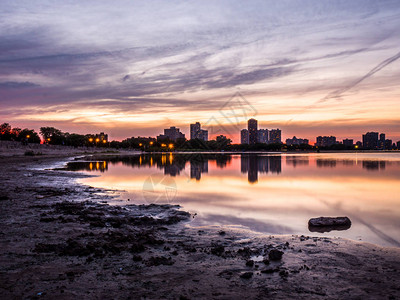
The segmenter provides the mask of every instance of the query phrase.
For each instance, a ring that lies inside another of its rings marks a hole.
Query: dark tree
[[[3,140],[10,140],[12,139],[11,128],[10,124],[8,123],[4,123],[0,125],[0,139]]]
[[[41,140],[40,139],[39,135],[33,130],[25,128],[25,129],[22,130],[19,135],[19,140],[23,141],[23,140],[29,143],[40,143]]]
[[[64,135],[60,130],[53,127],[41,127],[40,129],[40,133],[43,137],[45,141],[45,143],[56,145],[66,144],[65,143],[65,139]]]

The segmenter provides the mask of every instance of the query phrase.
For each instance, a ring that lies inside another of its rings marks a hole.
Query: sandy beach
[[[0,206],[0,294],[2,299],[103,299],[244,299],[382,299],[400,299],[400,249],[383,247],[344,239],[301,236],[268,236],[232,227],[192,227],[189,221],[196,216],[175,206],[163,205],[141,205],[111,206],[106,202],[119,194],[114,191],[108,191],[78,184],[76,179],[87,175],[48,168],[61,165],[81,153],[49,151],[38,156],[24,156],[22,150],[13,154],[3,149],[0,159],[1,169]]]

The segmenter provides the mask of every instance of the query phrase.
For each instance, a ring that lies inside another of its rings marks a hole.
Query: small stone
[[[253,276],[253,272],[246,272],[244,273],[240,276],[240,277],[244,279],[249,279]]]
[[[261,270],[261,273],[267,274],[271,274],[275,272],[277,272],[281,269],[277,268],[269,268],[267,269]]]
[[[284,278],[287,277],[288,277],[289,273],[289,272],[285,270],[281,270],[279,273],[280,276]]]
[[[253,260],[249,260],[246,262],[246,266],[249,267],[253,267],[254,265],[254,261]]]
[[[269,256],[269,260],[274,261],[281,260],[282,257],[284,253],[281,251],[276,249],[272,249],[269,253],[268,258]]]
[[[269,265],[270,263],[271,262],[267,259],[265,259],[262,261],[265,265]]]

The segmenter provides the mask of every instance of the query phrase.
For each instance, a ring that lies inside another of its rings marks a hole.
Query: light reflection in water
[[[135,203],[148,203],[143,195],[144,182],[151,176],[165,176],[173,180],[177,191],[174,199],[165,197],[169,202],[182,205],[184,209],[198,214],[192,224],[197,225],[241,225],[257,231],[273,234],[307,234],[329,236],[338,236],[367,241],[387,246],[400,246],[400,179],[400,154],[386,154],[341,153],[335,154],[264,154],[260,155],[250,154],[236,155],[222,154],[165,154],[161,154],[120,157],[109,157],[91,162],[78,162],[70,163],[68,168],[75,171],[102,172],[100,177],[84,179],[84,183],[97,187],[126,190],[121,196],[125,199],[133,199]],[[344,231],[332,231],[328,233],[309,232],[307,225],[308,219],[320,216],[348,216],[352,221],[352,227]],[[160,188],[155,193],[164,193],[166,188]],[[163,199],[157,195],[156,199]]]

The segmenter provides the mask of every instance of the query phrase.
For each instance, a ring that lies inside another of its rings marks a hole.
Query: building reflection
[[[225,168],[231,163],[232,157],[233,156],[229,155],[221,154],[223,155],[219,155],[215,156],[216,163],[217,167],[221,168],[221,169]]]
[[[336,167],[337,161],[338,160],[328,159],[317,159],[316,162],[317,167],[324,168],[328,168],[326,167],[332,168]]]
[[[225,154],[195,153],[185,154],[163,153],[157,153],[153,154],[147,154],[124,156],[107,156],[100,160],[68,163],[67,169],[73,171],[96,171],[103,172],[107,171],[110,164],[121,164],[135,168],[156,168],[162,171],[165,175],[172,176],[187,176],[198,181],[202,178],[203,174],[209,173],[209,162],[213,162],[212,168],[225,169],[235,166],[233,158],[238,159],[240,155],[240,167],[241,173],[247,174],[248,183],[257,183],[259,174],[265,173],[280,174],[282,171],[282,155],[248,154],[242,154],[237,155]],[[395,164],[400,164],[400,162],[393,162],[378,160],[367,160],[341,159],[319,158],[315,160],[315,165],[309,166],[313,160],[308,157],[302,156],[289,155],[284,157],[286,170],[293,169],[300,166],[322,168],[338,168],[355,167],[369,171],[384,170]],[[185,169],[189,162],[190,172],[185,172]]]
[[[197,160],[192,160],[194,161],[190,161],[190,178],[195,179],[198,181],[201,179],[201,174],[204,173],[208,173],[208,160],[199,161]]]
[[[296,168],[298,166],[309,166],[309,158],[307,157],[290,156],[286,156],[286,160],[285,161],[287,166],[291,166],[294,168]]]
[[[282,161],[281,156],[268,156],[246,155],[241,155],[241,173],[248,173],[248,183],[256,183],[258,180],[258,173],[269,173],[269,172],[278,174],[281,173],[281,165]]]
[[[367,170],[372,171],[385,170],[386,166],[386,162],[384,161],[369,161],[366,160],[362,161],[362,167]]]
[[[67,165],[67,169],[71,171],[97,171],[104,172],[108,170],[108,162],[106,161],[94,161],[92,162],[76,162],[70,163]]]
[[[355,160],[345,159],[317,159],[316,162],[317,167],[322,168],[334,168],[340,166],[340,165],[348,167],[352,167],[356,162]],[[385,161],[371,160],[362,160],[361,162],[362,168],[367,170],[370,171],[385,170],[387,163],[389,164],[390,163]]]

